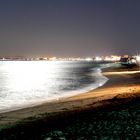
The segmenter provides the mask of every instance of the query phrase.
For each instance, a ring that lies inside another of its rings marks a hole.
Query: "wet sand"
[[[40,120],[44,120],[46,123],[57,119],[59,122],[59,116],[61,119],[62,115],[65,118],[69,116],[69,114],[76,114],[85,110],[95,109],[96,110],[107,107],[121,104],[122,106],[126,103],[132,100],[139,99],[140,97],[140,74],[138,70],[139,69],[135,69],[123,68],[118,67],[116,68],[111,68],[104,70],[103,74],[109,78],[109,81],[103,86],[95,90],[85,93],[74,96],[67,98],[62,98],[62,99],[46,103],[36,106],[23,109],[0,114],[0,130],[5,129],[10,127],[19,125],[32,124],[37,121]],[[131,72],[133,70],[136,72]],[[120,72],[123,71],[125,72]]]

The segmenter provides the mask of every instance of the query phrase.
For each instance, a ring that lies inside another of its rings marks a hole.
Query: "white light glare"
[[[137,57],[136,55],[136,59],[139,63],[140,61],[140,55],[138,55]]]
[[[94,59],[90,58],[86,58],[85,60],[88,61],[92,61]]]
[[[95,57],[96,62],[97,61],[101,61],[102,59],[103,58],[96,56],[98,57]]]

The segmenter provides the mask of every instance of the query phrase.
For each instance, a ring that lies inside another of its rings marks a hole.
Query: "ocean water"
[[[101,70],[103,68],[108,66],[104,64],[100,65],[91,61],[55,61],[1,61],[0,64],[0,112],[4,112],[21,108],[38,104],[55,99],[58,100],[62,97],[66,97],[74,95],[91,90],[103,85],[103,84],[107,82],[108,79],[102,75]]]

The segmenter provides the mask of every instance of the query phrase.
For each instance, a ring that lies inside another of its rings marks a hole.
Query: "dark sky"
[[[81,57],[98,55],[121,54],[134,54],[140,51],[140,0],[0,0],[0,56],[12,56],[16,55],[21,56],[56,56],[60,57],[75,56],[83,56]]]

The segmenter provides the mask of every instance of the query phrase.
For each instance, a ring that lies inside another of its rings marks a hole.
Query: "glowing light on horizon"
[[[52,57],[50,58],[49,59],[49,60],[54,61],[58,60],[57,59],[56,57]]]
[[[96,58],[95,56],[95,61],[102,61],[103,59],[101,57],[97,56]]]
[[[136,59],[139,63],[140,61],[140,55],[138,55],[137,57],[136,55]]]
[[[89,61],[93,61],[93,59],[91,58],[87,58],[84,60]]]
[[[105,59],[103,60],[108,61],[119,61],[121,57],[119,56],[115,56],[114,55],[110,56],[105,57]]]

